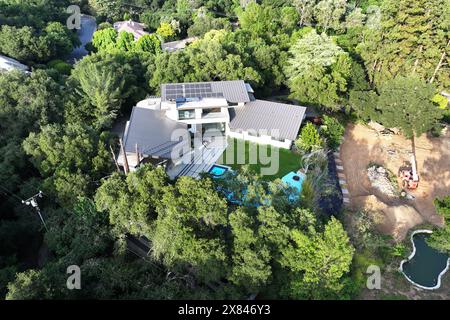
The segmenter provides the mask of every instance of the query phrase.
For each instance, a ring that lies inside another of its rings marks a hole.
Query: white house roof
[[[128,21],[122,21],[114,23],[114,27],[119,33],[122,32],[128,32],[133,34],[136,40],[140,38],[142,36],[149,33],[144,30],[145,26],[144,24],[130,20]]]
[[[0,69],[6,70],[9,71],[16,69],[23,71],[28,71],[29,69],[29,67],[25,65],[14,59],[1,55],[0,56]]]
[[[261,100],[256,100],[247,103],[242,107],[237,107],[229,110],[230,112],[230,129],[234,131],[239,130],[247,131],[252,130],[259,132],[262,130],[268,130],[269,136],[272,130],[279,130],[279,137],[285,139],[295,140],[297,136],[306,111],[306,107]]]
[[[183,49],[189,44],[193,42],[199,38],[197,37],[192,37],[181,40],[169,42],[166,42],[162,44],[162,49],[169,52],[172,52]]]
[[[159,110],[152,110],[148,108],[134,107],[130,119],[124,142],[126,152],[134,153],[136,148],[136,143],[138,146],[139,152],[147,156],[157,156],[163,158],[169,158],[173,148],[181,142],[172,140],[172,134],[178,129],[182,129],[187,130],[187,125],[167,118],[163,112]]]

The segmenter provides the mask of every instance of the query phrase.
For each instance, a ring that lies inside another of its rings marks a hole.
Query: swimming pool
[[[438,289],[441,284],[441,278],[449,268],[450,263],[450,259],[447,254],[442,253],[431,247],[426,242],[426,240],[433,231],[427,230],[417,230],[411,234],[411,241],[413,245],[413,252],[407,259],[402,261],[400,267],[400,271],[404,274],[408,281],[421,288],[426,289]]]
[[[222,166],[218,165],[213,165],[208,172],[209,173],[216,177],[218,177],[224,175],[229,169],[229,167]]]

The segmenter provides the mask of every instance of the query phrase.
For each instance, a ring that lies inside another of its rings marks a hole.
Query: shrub
[[[295,144],[297,147],[305,152],[309,152],[323,148],[324,142],[315,126],[312,123],[308,122],[303,128],[298,138],[295,142]]]
[[[323,119],[323,124],[321,127],[321,132],[326,139],[328,147],[334,150],[340,145],[343,136],[345,131],[345,127],[336,119],[332,117],[325,115]]]
[[[53,60],[48,63],[48,65],[49,67],[54,69],[58,71],[60,73],[66,75],[70,75],[72,69],[72,65],[69,64],[61,60]]]

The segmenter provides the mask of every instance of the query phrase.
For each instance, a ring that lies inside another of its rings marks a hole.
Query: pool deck
[[[222,142],[200,147],[188,154],[185,161],[168,169],[167,173],[171,179],[175,179],[181,176],[190,176],[194,178],[200,178],[200,174],[204,172],[208,172],[221,156],[225,150],[228,144]]]

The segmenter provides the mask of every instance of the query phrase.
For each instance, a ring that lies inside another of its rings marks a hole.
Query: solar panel
[[[207,98],[213,97],[218,98],[223,97],[223,93],[212,92],[212,87],[210,83],[188,83],[186,84],[167,84],[165,87],[165,98],[169,100],[175,100],[179,98],[196,98],[209,97]]]

